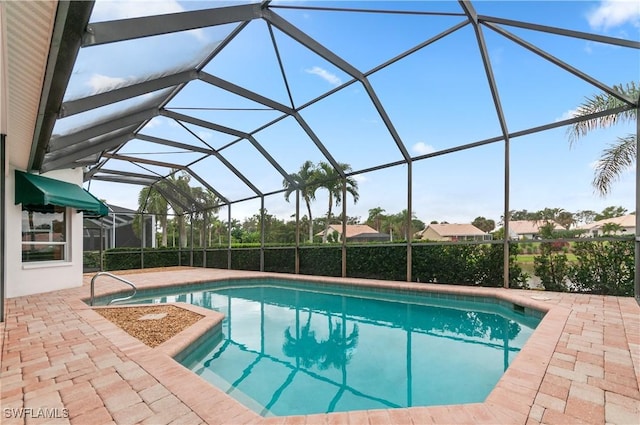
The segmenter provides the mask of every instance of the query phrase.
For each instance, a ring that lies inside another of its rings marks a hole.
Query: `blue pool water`
[[[193,292],[150,298],[146,302],[187,302],[222,312],[226,315],[221,334],[205,341],[180,360],[185,366],[263,416],[300,415],[326,412],[483,402],[533,331],[540,319],[508,303],[481,299],[452,300],[442,297],[358,291],[346,292],[320,286],[267,282],[263,284],[247,281],[243,283],[231,283]]]

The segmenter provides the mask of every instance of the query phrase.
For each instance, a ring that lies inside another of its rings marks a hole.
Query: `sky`
[[[348,84],[352,77],[274,28],[275,50],[266,23],[260,20],[253,21],[206,66],[204,71],[296,109],[332,88],[343,87],[323,100],[300,110],[301,116],[335,159],[357,171],[402,159],[401,152],[360,81]],[[473,28],[468,25],[405,58],[367,76],[405,148],[414,157],[502,135]],[[599,211],[610,205],[618,205],[635,210],[635,168],[624,173],[606,198],[595,194],[591,183],[595,166],[603,150],[618,137],[635,132],[635,122],[593,132],[570,147],[565,127],[510,139],[510,209],[534,211],[548,207],[574,212],[587,209]],[[412,211],[419,220],[469,223],[478,215],[499,221],[504,209],[505,175],[505,142],[496,143],[412,162]],[[536,55],[487,27],[482,28],[508,132],[515,132],[571,117],[578,105],[601,90]],[[281,9],[272,10],[364,73],[462,21],[460,16],[394,15]],[[81,97],[193,67],[235,27],[229,25],[81,49],[65,100]],[[322,153],[291,117],[255,132],[282,114],[199,81],[191,83],[169,102],[168,109],[250,133],[288,173],[297,172],[304,161],[326,161]],[[640,41],[640,2],[608,1],[473,1],[479,14]],[[639,50],[504,26],[510,32],[609,86],[640,80],[640,54]],[[142,130],[143,134],[216,149],[263,193],[281,189],[283,178],[249,142],[232,136],[190,124],[183,125],[164,117],[156,117]],[[187,165],[197,160],[190,168],[231,201],[254,196],[254,192],[217,159],[134,139],[119,153]],[[356,175],[360,200],[347,199],[347,215],[367,219],[369,209],[380,207],[392,215],[408,207],[407,165]],[[239,3],[225,2],[131,1],[96,1],[91,22],[209,8]],[[377,2],[273,1],[272,5],[391,9],[449,12],[461,12],[458,2]],[[118,206],[137,209],[139,186],[93,181],[85,186],[96,196]],[[153,99],[154,93],[58,121],[54,133],[64,134],[88,120],[96,120]],[[281,193],[265,198],[265,207],[269,213],[288,220],[295,212],[295,202],[287,203]],[[105,168],[137,172],[167,174],[166,168],[148,166],[144,169],[122,161],[109,161]],[[241,220],[258,212],[260,199],[232,205],[232,217]],[[327,192],[319,189],[311,209],[315,217],[327,214]],[[218,213],[224,219],[228,215],[225,208]]]

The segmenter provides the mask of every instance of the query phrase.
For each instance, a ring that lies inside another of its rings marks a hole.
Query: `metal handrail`
[[[125,279],[107,272],[97,272],[91,280],[91,284],[90,288],[91,290],[91,294],[90,305],[93,306],[94,304],[95,292],[94,288],[95,284],[95,281],[99,276],[104,275],[108,276],[126,284],[133,288],[133,293],[127,297],[117,298],[113,299],[107,304],[110,305],[115,302],[124,301],[128,300],[134,297],[137,293],[137,289],[135,285],[131,282]]]

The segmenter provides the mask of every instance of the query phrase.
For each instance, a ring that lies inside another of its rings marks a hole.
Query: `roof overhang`
[[[82,39],[94,5],[94,1],[60,1],[57,8],[49,53],[49,57],[45,73],[29,162],[28,170],[41,170],[43,162],[66,89],[72,71],[81,45]]]

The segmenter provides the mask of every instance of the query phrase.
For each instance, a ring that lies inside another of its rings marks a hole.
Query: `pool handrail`
[[[133,290],[132,294],[126,297],[116,298],[112,299],[107,305],[110,305],[115,302],[124,301],[128,300],[134,297],[137,293],[137,289],[135,285],[131,282],[125,279],[115,275],[108,272],[98,272],[92,277],[90,288],[91,292],[90,305],[93,306],[95,297],[95,280],[100,276],[107,276],[117,280],[131,286]]]

